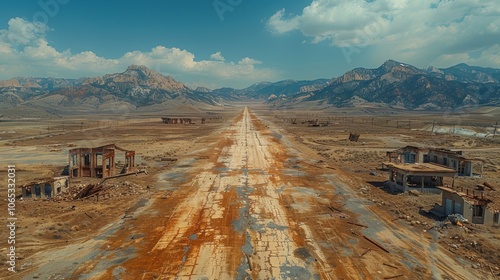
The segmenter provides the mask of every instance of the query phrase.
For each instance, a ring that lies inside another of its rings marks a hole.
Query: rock
[[[410,190],[409,193],[411,195],[418,196],[416,197],[420,196],[420,192],[416,190]]]
[[[371,174],[369,175],[376,176],[378,175],[378,173],[373,171],[369,173]]]
[[[78,225],[75,225],[71,227],[71,230],[74,231],[79,231],[79,229],[80,229]]]
[[[480,269],[481,267],[482,266],[478,263],[474,264],[472,264],[472,268],[476,269]]]

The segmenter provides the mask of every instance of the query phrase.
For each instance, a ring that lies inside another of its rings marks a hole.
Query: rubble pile
[[[126,181],[118,184],[105,183],[101,185],[87,185],[81,184],[70,187],[66,189],[59,195],[53,198],[53,200],[58,201],[71,201],[75,199],[83,199],[93,197],[96,199],[102,199],[104,200],[112,198],[135,195],[143,194],[149,191],[150,187],[148,186],[145,187],[131,182]],[[86,191],[87,195],[81,196],[82,192]]]

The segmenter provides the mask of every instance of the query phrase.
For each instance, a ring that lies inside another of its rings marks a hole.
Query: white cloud
[[[0,39],[2,42],[10,44],[14,46],[17,45],[27,45],[39,38],[44,38],[45,33],[50,29],[43,23],[35,23],[29,22],[21,18],[14,18],[9,20],[7,30],[0,30]]]
[[[217,52],[213,54],[209,57],[213,60],[220,61],[225,61],[225,59],[222,55],[221,52]]]
[[[0,65],[5,66],[0,69],[0,79],[6,79],[16,76],[50,76],[70,78],[76,78],[86,76],[93,76],[124,71],[128,65],[135,64],[148,66],[164,74],[170,74],[175,73],[174,77],[180,81],[195,84],[219,84],[219,86],[232,86],[241,87],[266,79],[272,78],[277,75],[273,70],[256,66],[262,62],[246,57],[237,62],[227,62],[219,51],[210,56],[210,60],[196,60],[195,55],[189,51],[173,47],[157,46],[148,51],[130,51],[116,59],[112,59],[99,56],[90,50],[74,54],[69,50],[58,50],[49,44],[46,35],[50,29],[45,25],[32,23],[19,18],[15,18],[8,21],[8,29],[0,30]]]
[[[369,48],[370,52],[386,58],[394,58],[410,62],[427,64],[439,61],[440,57],[468,54],[469,61],[459,61],[469,63],[480,60],[472,59],[471,53],[483,52],[485,56],[490,53],[486,50],[495,46],[500,40],[500,7],[497,0],[420,0],[416,1],[406,0],[313,0],[300,14],[285,16],[285,10],[279,10],[267,20],[267,28],[275,33],[286,33],[294,30],[299,31],[313,43],[327,41],[333,46],[343,48],[357,48],[358,53],[363,52],[363,48]]]

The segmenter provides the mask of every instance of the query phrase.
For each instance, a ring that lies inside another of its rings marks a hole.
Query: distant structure
[[[161,118],[163,122],[163,123],[168,124],[193,124],[192,119],[190,118],[177,118],[163,117]],[[204,123],[204,119],[202,119],[202,123]]]
[[[119,150],[124,152],[124,164],[121,169],[120,173],[130,173],[135,165],[135,151],[131,151],[120,148],[113,144],[103,146],[92,148],[77,148],[69,150],[69,174],[70,178],[86,177],[97,178],[104,178],[115,175],[115,150]]]
[[[350,133],[349,137],[348,139],[353,142],[358,142],[359,140],[360,134],[356,133]]]

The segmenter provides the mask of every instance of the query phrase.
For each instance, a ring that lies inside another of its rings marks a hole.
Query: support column
[[[403,185],[404,191],[405,193],[408,189],[407,176],[407,175],[408,174],[403,174]]]

